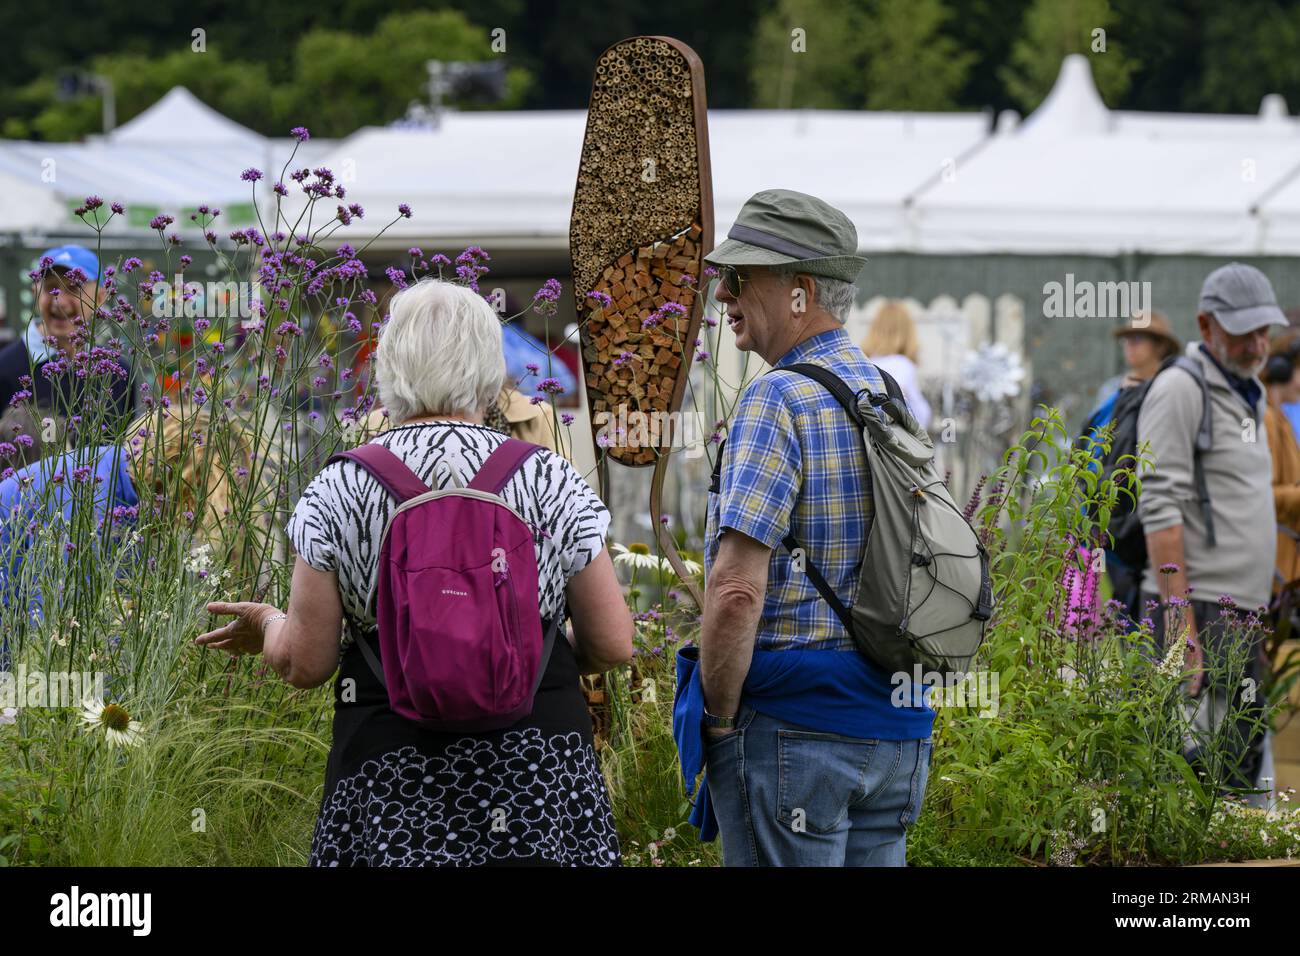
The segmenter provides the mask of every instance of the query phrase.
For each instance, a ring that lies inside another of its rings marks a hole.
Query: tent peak
[[[120,143],[139,144],[176,143],[180,141],[206,144],[239,144],[260,143],[265,139],[258,133],[232,120],[204,102],[185,87],[178,85],[173,87],[155,103],[107,135],[106,140]]]
[[[1026,134],[1070,137],[1075,135],[1101,133],[1110,129],[1111,117],[1096,87],[1087,58],[1080,54],[1070,54],[1064,58],[1058,78],[1047,96],[1034,112],[1026,119],[1021,128],[1022,133]]]
[[[1277,93],[1269,93],[1262,98],[1259,113],[1260,121],[1269,122],[1283,121],[1289,118],[1288,106],[1284,97]]]

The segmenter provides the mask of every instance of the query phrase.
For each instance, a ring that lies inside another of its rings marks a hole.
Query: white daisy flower
[[[629,547],[617,543],[612,546],[615,553],[613,560],[615,564],[629,567],[639,570],[658,571],[661,567],[660,559],[651,553],[648,545],[638,542],[634,542]]]
[[[628,547],[617,543],[612,546],[615,553],[613,560],[616,565],[621,565],[640,570],[645,570],[675,575],[675,571],[667,558],[651,554],[649,546],[640,542],[635,542]],[[683,556],[682,563],[689,575],[701,574],[701,566],[696,562]]]
[[[694,575],[701,573],[702,569],[700,564],[686,557],[682,557],[681,560],[683,565],[689,574]]]
[[[83,700],[81,719],[91,730],[102,728],[110,744],[117,746],[128,747],[138,745],[144,727],[137,721],[132,719],[124,707],[115,703],[106,704],[102,699],[91,697]]]

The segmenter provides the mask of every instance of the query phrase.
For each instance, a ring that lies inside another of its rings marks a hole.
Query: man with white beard
[[[1245,614],[1269,605],[1276,544],[1270,449],[1262,422],[1266,399],[1258,375],[1267,360],[1269,327],[1287,324],[1267,277],[1255,267],[1233,262],[1212,272],[1203,284],[1197,319],[1203,341],[1190,343],[1185,354],[1201,366],[1205,387],[1185,371],[1170,369],[1157,376],[1139,410],[1137,443],[1149,442],[1155,470],[1143,476],[1138,508],[1150,558],[1142,582],[1143,601],[1162,601],[1162,611],[1151,614],[1158,640],[1179,625],[1185,629],[1187,666],[1194,671],[1187,689],[1195,700],[1195,731],[1188,743],[1189,757],[1195,764],[1212,732],[1226,749],[1225,785],[1244,789],[1258,784],[1265,775],[1264,666],[1258,640],[1242,645],[1243,630],[1224,618],[1225,609],[1234,605]],[[1222,723],[1231,710],[1234,721]]]

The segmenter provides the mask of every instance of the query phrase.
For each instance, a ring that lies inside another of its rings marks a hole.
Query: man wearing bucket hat
[[[1267,277],[1255,267],[1234,262],[1213,271],[1203,283],[1197,318],[1202,341],[1189,344],[1185,354],[1200,366],[1204,387],[1193,374],[1166,370],[1155,378],[1138,414],[1138,441],[1149,443],[1155,470],[1143,477],[1138,507],[1149,558],[1142,584],[1143,600],[1163,602],[1162,613],[1153,614],[1158,638],[1185,627],[1196,732],[1187,744],[1194,760],[1210,733],[1219,728],[1228,746],[1227,785],[1249,788],[1264,776],[1263,665],[1257,642],[1245,647],[1229,646],[1229,635],[1242,633],[1240,628],[1227,628],[1222,605],[1230,602],[1247,612],[1268,606],[1276,549],[1271,456],[1264,420],[1265,396],[1258,375],[1267,360],[1270,328],[1287,324]],[[1170,609],[1172,603],[1190,600],[1189,606]],[[1221,727],[1231,713],[1232,727]]]
[[[54,375],[44,375],[41,368],[54,360],[70,358],[75,352],[74,336],[104,301],[105,291],[100,283],[100,263],[94,252],[82,246],[66,245],[46,250],[38,259],[33,274],[34,315],[22,338],[0,350],[0,414],[9,408],[14,396],[24,392],[39,412],[52,412],[59,416],[88,415],[83,396],[75,394],[78,377],[70,370]],[[125,423],[131,412],[132,394],[128,376],[113,377],[105,421],[111,428]],[[123,370],[127,369],[124,357],[114,360]],[[6,431],[0,441],[12,441],[14,436]],[[104,383],[103,376],[96,376],[100,388]]]
[[[884,380],[843,328],[865,260],[857,255],[857,232],[846,215],[816,197],[774,188],[747,200],[726,239],[705,259],[722,273],[715,295],[724,306],[739,349],[756,353],[776,369],[755,379],[742,394],[729,429],[716,491],[709,495],[705,556],[707,591],[697,666],[681,680],[674,724],[686,777],[703,762],[708,772],[692,819],[710,840],[715,815],[726,865],[903,865],[907,827],[918,817],[928,769],[933,711],[925,706],[894,706],[890,676],[857,652],[843,625],[804,572],[803,549],[844,604],[852,604],[872,512],[869,475],[860,433],[829,391],[811,379],[779,367],[808,362],[828,368],[855,390],[885,391]],[[793,554],[780,547],[790,534],[801,546]]]

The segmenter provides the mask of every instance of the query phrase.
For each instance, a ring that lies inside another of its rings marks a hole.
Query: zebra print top
[[[371,631],[377,622],[366,604],[376,575],[383,531],[395,502],[373,477],[349,460],[327,465],[307,486],[287,524],[287,534],[297,554],[315,569],[337,572],[345,623],[340,650],[349,646],[354,630]],[[566,583],[597,556],[603,547],[611,516],[599,497],[568,461],[545,448],[531,456],[502,491],[502,496],[535,530],[540,591],[538,604],[544,618],[562,611]],[[397,426],[374,439],[396,454],[431,488],[463,487],[506,436],[490,428],[459,422],[428,422]]]

